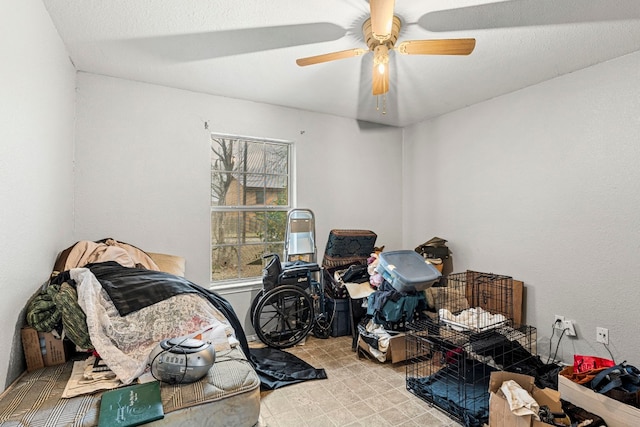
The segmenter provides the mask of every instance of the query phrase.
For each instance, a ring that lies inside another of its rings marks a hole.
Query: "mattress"
[[[240,348],[233,349],[216,354],[216,362],[207,375],[201,380],[190,384],[174,385],[161,383],[161,393],[165,418],[146,425],[152,426],[254,426],[258,423],[260,408],[260,379]],[[73,369],[73,362],[69,361],[64,364],[45,368],[23,374],[0,395],[0,426],[43,427],[56,426],[84,427],[97,426],[100,402],[102,393],[86,394],[68,399],[60,398]]]

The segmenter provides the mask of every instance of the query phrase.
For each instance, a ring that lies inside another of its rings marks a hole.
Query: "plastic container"
[[[333,337],[351,335],[351,327],[349,309],[350,300],[346,299],[334,299],[326,296],[325,300],[327,312],[330,318],[333,315],[330,334]],[[333,311],[335,306],[335,312]]]
[[[431,264],[418,253],[411,250],[400,250],[396,251],[381,252],[379,256],[379,263],[375,270],[388,282],[397,290],[405,293],[424,290],[433,285],[441,276],[441,274],[434,265]]]

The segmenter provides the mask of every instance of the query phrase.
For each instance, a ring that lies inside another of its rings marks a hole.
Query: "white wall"
[[[0,225],[2,240],[0,247],[0,325],[0,349],[0,384],[8,384],[24,367],[18,327],[24,306],[29,298],[49,278],[56,254],[72,240],[73,212],[73,153],[75,72],[64,47],[41,1],[37,0],[8,0],[0,2],[0,183]]]
[[[286,140],[295,142],[296,162],[297,205],[315,211],[320,259],[330,230],[334,228],[356,228],[371,229],[379,235],[378,241],[390,248],[401,248],[401,224],[401,130],[396,128],[361,126],[353,120],[185,91],[84,73],[78,73],[76,153],[76,238],[92,240],[110,236],[150,251],[180,254],[187,259],[187,277],[199,285],[209,286],[210,163],[209,132],[216,132]],[[242,319],[252,296],[243,293],[228,298]],[[209,131],[203,128],[208,121]]]
[[[420,243],[423,235],[447,238],[454,255],[454,271],[474,270],[509,275],[524,281],[527,289],[526,322],[538,328],[539,352],[547,355],[554,313],[576,321],[579,339],[563,338],[558,355],[570,363],[574,353],[609,357],[605,347],[595,342],[596,325],[610,330],[610,348],[616,360],[640,364],[640,339],[636,333],[640,297],[637,262],[640,257],[640,92],[640,52],[577,72],[405,129],[404,245],[412,247]],[[557,342],[557,333],[553,341],[552,354]]]

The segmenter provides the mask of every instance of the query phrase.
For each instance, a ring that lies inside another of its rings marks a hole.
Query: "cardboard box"
[[[41,349],[43,352],[43,358],[45,366],[51,366],[61,364],[66,362],[68,353],[66,344],[63,340],[56,337],[51,333],[38,333],[40,339]],[[43,339],[44,341],[44,348],[43,345]]]
[[[502,371],[491,372],[489,390],[490,394],[489,409],[489,425],[492,427],[549,427],[549,424],[537,420],[531,415],[521,416],[517,416],[512,413],[508,403],[501,391],[499,390],[505,380],[513,380],[529,393],[540,406],[546,405],[550,408],[552,412],[562,412],[559,392],[548,388],[540,389],[534,385],[534,378],[530,376]]]
[[[34,329],[30,327],[24,327],[21,332],[23,347],[28,371],[38,369],[47,366],[57,365],[66,362],[68,355],[68,347],[64,341],[58,338],[51,333],[38,332]]]
[[[389,347],[386,354],[386,361],[391,361],[391,363],[397,363],[406,360],[406,352],[405,333],[394,333],[397,334],[391,337],[389,343]],[[360,337],[358,339],[358,348],[370,354],[369,347],[367,343]]]
[[[635,407],[610,398],[608,396],[595,392],[589,388],[576,383],[561,375],[558,375],[558,389],[563,399],[573,404],[601,417],[606,423],[608,427],[617,427],[640,426],[640,409]]]
[[[406,338],[404,333],[400,333],[390,339],[389,349],[387,355],[387,360],[391,360],[392,363],[396,363],[401,362],[406,360]]]
[[[29,327],[21,329],[21,338],[28,372],[45,367],[44,366],[44,362],[40,348],[40,342],[37,331],[34,329]]]

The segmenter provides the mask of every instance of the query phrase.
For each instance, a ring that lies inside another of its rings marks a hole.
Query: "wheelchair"
[[[285,262],[281,262],[279,255],[274,253],[263,255],[265,262],[262,280],[263,286],[252,302],[250,312],[253,327],[259,339],[268,346],[276,348],[287,348],[299,343],[311,332],[318,338],[329,338],[332,323],[326,311],[323,275],[315,257],[315,230],[313,214],[310,210],[294,209],[288,213],[285,247]]]

